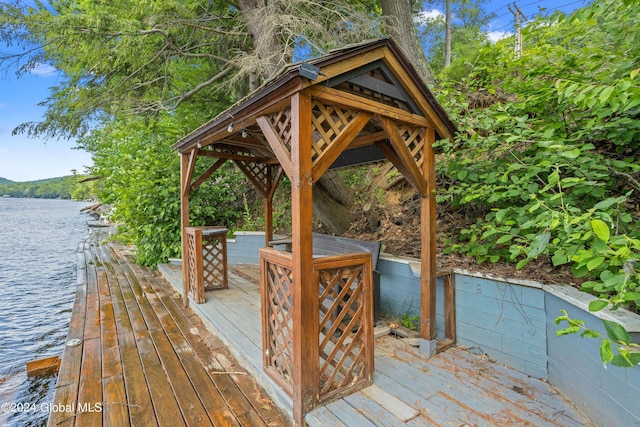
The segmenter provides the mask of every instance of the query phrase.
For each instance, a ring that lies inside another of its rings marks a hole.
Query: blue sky
[[[74,169],[81,173],[88,166],[92,164],[89,154],[80,150],[74,150],[75,141],[61,140],[29,139],[26,135],[12,135],[12,130],[23,122],[38,121],[42,119],[45,109],[36,105],[48,97],[50,87],[55,85],[60,77],[56,71],[45,66],[37,69],[33,74],[17,79],[13,70],[0,74],[0,177],[20,182],[70,175]],[[558,9],[569,12],[586,4],[586,0],[524,0],[516,2],[526,17],[531,18],[540,13],[540,8],[547,8],[547,12]],[[513,16],[506,7],[513,1],[494,0],[487,3],[484,9],[488,12],[495,12],[496,16],[487,30],[492,32],[497,38],[499,34],[513,31]],[[8,48],[0,43],[0,52],[6,52]]]

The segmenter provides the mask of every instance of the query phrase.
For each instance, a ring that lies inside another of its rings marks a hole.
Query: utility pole
[[[513,4],[514,9],[512,9],[511,5],[507,5],[510,12],[514,15],[515,21],[515,27],[516,35],[515,33],[514,54],[515,58],[518,59],[522,52],[523,48],[523,44],[521,30],[521,18],[523,18],[525,22],[529,19],[524,15],[515,2]]]

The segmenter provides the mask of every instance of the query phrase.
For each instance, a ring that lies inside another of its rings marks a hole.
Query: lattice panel
[[[202,241],[203,271],[203,284],[205,290],[224,289],[228,287],[226,251],[226,235],[209,235],[203,234]]]
[[[286,109],[271,116],[269,118],[273,127],[283,144],[290,153],[291,151],[291,112],[289,108]]]
[[[312,107],[312,159],[313,161],[323,153],[326,149],[330,147],[332,142],[359,112],[333,105],[326,105],[314,100]]]
[[[235,160],[235,162],[238,166],[254,185],[262,195],[266,197],[272,186],[277,184],[276,182],[276,176],[280,166],[276,167],[262,163],[258,163],[250,161]]]
[[[364,311],[365,298],[363,274],[363,266],[356,266],[320,271],[319,290],[319,332],[319,354],[320,400],[333,391],[338,391],[348,386],[353,386],[362,381],[366,381],[370,374],[367,370],[366,355],[366,337],[364,331]]]
[[[290,268],[267,262],[266,285],[267,307],[267,328],[262,332],[267,334],[266,365],[272,367],[286,383],[292,385],[293,365],[293,277]]]
[[[197,299],[197,269],[196,265],[197,261],[196,252],[196,236],[191,233],[187,233],[187,258],[186,256],[188,266],[187,271],[188,285],[187,289],[189,294],[195,299]]]
[[[400,125],[398,128],[401,136],[420,170],[422,168],[423,158],[424,136],[425,131],[423,127],[419,127],[404,125]]]

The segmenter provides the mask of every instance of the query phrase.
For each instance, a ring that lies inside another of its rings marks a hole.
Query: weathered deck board
[[[238,373],[241,369],[218,339],[209,334],[199,319],[188,309],[183,308],[180,300],[173,298],[174,291],[166,282],[148,270],[136,265],[114,244],[100,244],[94,234],[78,247],[78,283],[68,338],[80,339],[80,345],[65,347],[54,399],[54,404],[68,406],[70,411],[51,413],[49,426],[100,426],[155,425],[175,427],[184,426],[249,426],[288,425],[288,418],[275,407],[251,376]]]
[[[375,358],[374,389],[365,389],[307,413],[306,420],[310,427],[337,426],[406,426],[491,425],[555,426],[593,425],[581,413],[548,384],[502,366],[458,348],[451,348],[428,360],[422,358],[416,350],[400,339],[388,336],[376,339]],[[256,266],[243,265],[229,273],[229,289],[206,292],[206,304],[194,305],[194,310],[223,335],[222,339],[243,363],[251,364],[246,368],[263,377],[259,379],[272,393],[278,393],[268,386],[270,380],[262,373],[261,340],[255,340],[261,328],[258,318],[260,308],[248,294],[259,293],[258,283],[259,271]],[[176,292],[182,290],[181,275],[176,267],[163,266],[161,273],[170,278]],[[273,399],[283,399],[281,392]]]

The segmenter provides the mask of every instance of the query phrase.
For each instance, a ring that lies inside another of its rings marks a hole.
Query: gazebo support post
[[[435,169],[435,159],[433,145],[435,141],[435,132],[433,128],[426,128],[424,137],[422,171],[427,183],[426,197],[421,197],[421,284],[420,351],[426,358],[434,355],[436,351],[436,230]]]
[[[273,194],[265,196],[263,203],[264,216],[265,226],[265,247],[269,247],[269,242],[273,240]]]
[[[190,186],[190,181],[189,166],[191,162],[191,157],[196,153],[190,152],[181,152],[180,156],[181,162],[181,166],[180,175],[181,179],[180,192],[180,207],[181,229],[182,259],[183,300],[184,307],[189,307],[188,291],[189,287],[188,276],[188,266],[187,253],[188,255],[186,228],[190,226],[189,204]]]
[[[303,427],[305,414],[313,407],[314,397],[317,392],[316,379],[318,373],[316,367],[318,347],[317,317],[318,313],[318,295],[314,285],[312,250],[312,204],[311,103],[310,97],[302,92],[292,96],[291,105],[291,161],[293,168],[291,187],[292,216],[293,302],[293,416],[295,425]]]

